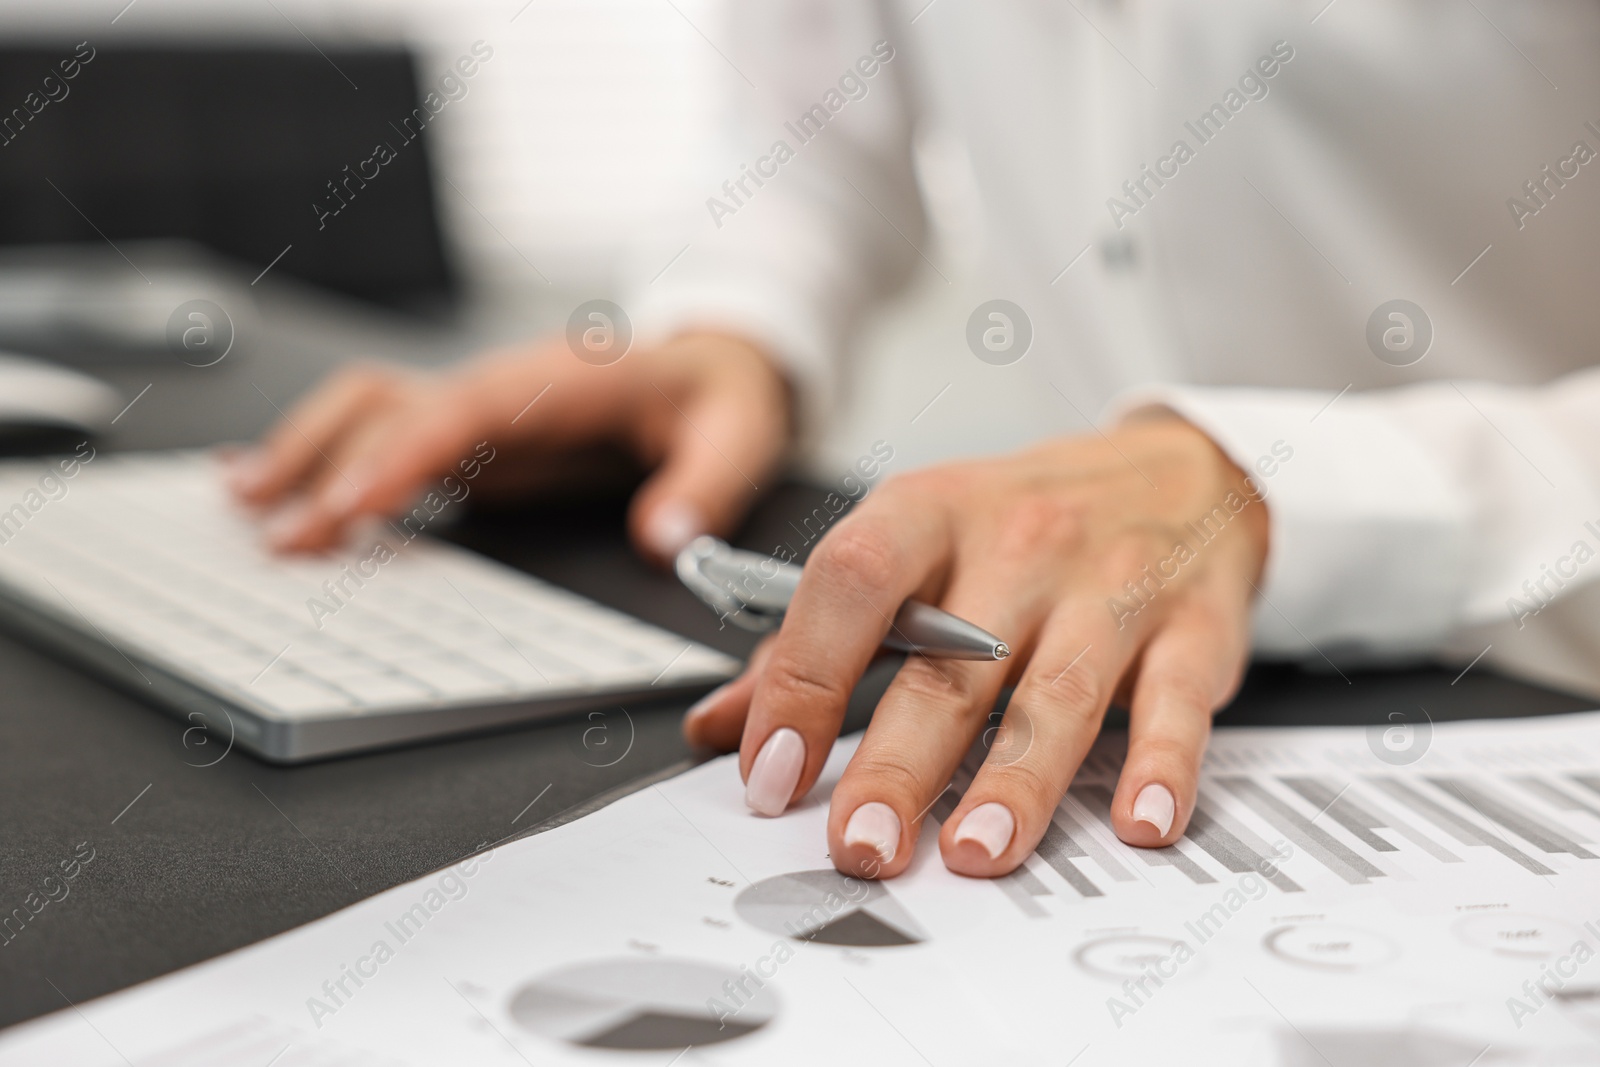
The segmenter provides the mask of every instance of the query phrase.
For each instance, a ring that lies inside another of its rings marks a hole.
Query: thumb
[[[660,394],[667,409],[665,453],[658,469],[638,490],[630,507],[629,528],[636,545],[646,556],[668,565],[683,546],[700,534],[728,535],[739,524],[765,481],[774,473],[786,442],[785,414],[731,383],[677,403]]]
[[[774,635],[768,635],[756,648],[745,669],[740,675],[703,697],[687,710],[682,725],[684,737],[693,746],[727,753],[739,748],[753,693],[772,648]]]

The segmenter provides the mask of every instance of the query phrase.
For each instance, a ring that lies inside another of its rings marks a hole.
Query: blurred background
[[[173,307],[199,296],[228,309],[245,331],[253,299],[268,287],[313,287],[319,296],[413,318],[440,337],[440,359],[559,329],[578,302],[650,280],[710,225],[704,202],[738,162],[718,141],[719,126],[743,87],[718,45],[725,19],[721,0],[55,0],[47,6],[6,0],[0,17],[0,348],[59,359],[137,389],[139,373],[123,374],[139,351],[170,360],[161,341]],[[878,438],[893,442],[897,469],[964,451],[1002,447],[1034,429],[1005,414],[1005,389],[997,388],[988,412],[983,369],[963,353],[962,332],[969,308],[989,297],[982,280],[982,234],[961,147],[934,130],[923,136],[917,160],[934,227],[924,250],[933,262],[870,327],[850,363],[849,401],[817,427],[799,456],[801,473],[833,482]],[[928,402],[953,385],[964,393],[960,421],[942,421]],[[378,139],[391,146],[392,160],[374,153]]]
[[[435,186],[432,191],[451,269],[475,299],[510,302],[547,281],[580,288],[600,283],[614,271],[620,250],[655,239],[692,193],[692,171],[706,149],[718,59],[686,19],[712,24],[718,18],[709,0],[680,0],[678,5],[640,0],[538,0],[534,3],[473,0],[228,0],[217,2],[61,0],[50,5],[0,4],[0,29],[6,49],[37,52],[31,65],[8,56],[3,88],[18,101],[50,67],[51,47],[87,40],[98,53],[87,78],[70,86],[78,101],[28,133],[64,144],[77,134],[102,134],[74,163],[88,172],[98,152],[103,183],[127,180],[111,163],[174,176],[247,160],[287,180],[335,158],[353,166],[370,154],[370,142],[406,116],[429,91],[447,98],[423,135]],[[407,267],[431,273],[419,238],[429,220],[407,215],[398,194],[390,194],[388,224],[416,227]],[[459,98],[441,91],[439,82],[479,41],[479,64]],[[319,247],[283,261],[284,273],[315,278],[328,253]],[[107,127],[76,106],[91,98],[98,115],[125,120],[121,145],[105,146]],[[307,223],[314,220],[307,189],[296,188],[294,202]],[[127,58],[141,52],[158,54],[158,61],[134,67]],[[327,220],[336,240],[351,222]],[[195,98],[194,92],[223,93],[224,99]],[[390,192],[374,180],[374,197]],[[114,79],[121,94],[103,92]]]

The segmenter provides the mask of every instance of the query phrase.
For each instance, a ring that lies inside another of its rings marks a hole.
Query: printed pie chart
[[[1456,936],[1470,946],[1492,952],[1497,955],[1535,959],[1551,956],[1584,939],[1584,931],[1570,922],[1545,916],[1512,912],[1481,912],[1461,918],[1453,927]]]
[[[1389,963],[1400,955],[1400,946],[1384,934],[1359,928],[1330,923],[1313,922],[1282,926],[1268,932],[1262,942],[1271,954],[1286,962],[1311,969],[1341,971],[1361,970]]]
[[[623,1050],[680,1050],[688,1046],[703,1046],[739,1038],[766,1025],[776,1015],[776,997],[766,988],[755,988],[747,981],[748,996],[732,997],[724,984],[741,979],[737,970],[690,960],[617,958],[568,966],[539,977],[518,990],[508,1007],[513,1020],[530,1033],[584,1047]],[[720,1017],[707,1007],[713,998],[734,1010]]]
[[[741,892],[735,900],[735,912],[745,921],[764,931],[798,940],[860,948],[872,948],[914,945],[929,939],[928,933],[881,883],[843,875],[834,869],[788,873],[758,881]]]
[[[1072,959],[1081,968],[1095,976],[1115,982],[1128,978],[1137,978],[1170,961],[1178,959],[1178,955],[1186,946],[1184,942],[1161,936],[1129,934],[1102,937],[1080,944]]]

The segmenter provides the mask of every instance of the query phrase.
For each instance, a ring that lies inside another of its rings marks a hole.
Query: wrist
[[[693,330],[675,335],[656,350],[657,354],[675,367],[682,367],[693,381],[739,393],[747,404],[771,414],[778,422],[785,442],[792,440],[797,422],[797,389],[785,365],[765,346],[740,334],[714,330]]]
[[[1184,487],[1211,486],[1201,501],[1204,511],[1221,506],[1234,517],[1229,525],[1242,533],[1259,565],[1251,580],[1260,580],[1270,545],[1271,520],[1264,485],[1256,474],[1240,466],[1220,444],[1202,428],[1172,410],[1160,407],[1145,407],[1129,413],[1111,432],[1131,438],[1124,446],[1135,465],[1149,471],[1149,477],[1162,486],[1171,480]]]

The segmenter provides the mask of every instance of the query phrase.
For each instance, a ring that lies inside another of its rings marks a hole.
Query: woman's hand
[[[498,353],[446,373],[426,373],[369,365],[345,370],[300,403],[253,451],[236,460],[230,482],[245,502],[280,508],[269,527],[269,541],[282,550],[309,550],[331,545],[361,515],[395,515],[410,507],[417,495],[485,441],[495,449],[496,462],[484,468],[477,485],[496,491],[516,491],[555,481],[574,453],[604,445],[621,446],[655,472],[633,498],[628,524],[641,552],[663,564],[700,533],[726,533],[735,527],[787,446],[790,430],[789,391],[775,364],[756,347],[734,337],[697,333],[599,367],[578,359],[561,339],[535,348]]]
[[[1001,663],[909,657],[889,688],[833,795],[827,835],[834,864],[845,873],[892,877],[908,867],[923,819],[981,730],[1004,684],[1016,685],[1000,730],[1009,743],[994,748],[939,836],[944,863],[959,874],[992,877],[1013,871],[1034,848],[1091,744],[1113,695],[1123,694],[1131,713],[1131,740],[1111,813],[1118,837],[1139,847],[1166,845],[1180,837],[1194,808],[1198,774],[1213,712],[1234,694],[1248,653],[1250,604],[1267,554],[1267,514],[1254,485],[1202,432],[1173,416],[1154,416],[1125,424],[1106,435],[1057,440],[1009,458],[942,467],[894,479],[881,486],[817,544],[783,625],[743,675],[692,708],[684,728],[692,742],[740,749],[748,805],[759,814],[778,815],[814,785],[839,729],[852,688],[876,652],[901,601],[913,597],[936,604],[1008,641],[1014,655]]]

